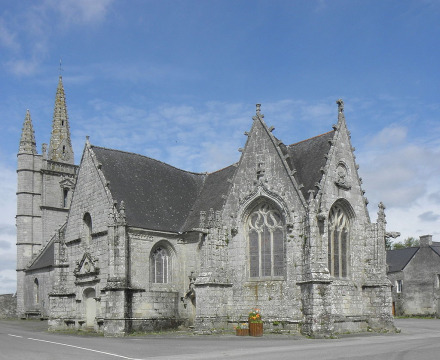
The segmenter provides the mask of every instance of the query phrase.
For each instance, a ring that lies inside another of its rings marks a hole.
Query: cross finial
[[[261,112],[261,104],[256,104],[256,116],[253,117],[253,120],[260,119],[260,120],[264,118],[264,116]]]
[[[341,114],[344,110],[344,103],[342,99],[338,99],[336,102],[338,105],[338,110]]]
[[[63,68],[62,67],[62,59],[60,58],[59,73],[60,78],[62,75]]]

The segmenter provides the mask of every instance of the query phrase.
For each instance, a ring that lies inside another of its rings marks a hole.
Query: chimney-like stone
[[[420,236],[420,245],[421,247],[425,247],[432,246],[432,235],[422,235],[424,236]]]

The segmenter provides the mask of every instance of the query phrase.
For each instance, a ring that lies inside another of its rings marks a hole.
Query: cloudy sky
[[[75,156],[78,164],[87,134],[93,144],[147,155],[184,169],[199,172],[216,170],[237,161],[245,139],[243,132],[250,129],[256,103],[261,103],[266,122],[276,128],[274,134],[286,143],[292,143],[329,131],[337,119],[337,98],[344,98],[346,116],[369,205],[372,221],[376,219],[378,202],[383,201],[387,208],[388,231],[401,231],[402,238],[431,234],[440,242],[440,0],[395,1],[379,0],[238,1],[58,0],[0,1],[0,293],[15,292],[15,228],[16,154],[26,109],[30,109],[40,154],[42,143],[48,143],[58,76],[62,74],[66,95]]]

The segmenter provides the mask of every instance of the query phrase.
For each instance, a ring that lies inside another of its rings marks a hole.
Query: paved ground
[[[436,360],[440,359],[440,320],[398,319],[395,324],[402,330],[400,334],[375,334],[348,336],[340,339],[324,340],[314,340],[297,337],[274,335],[266,335],[262,338],[238,337],[231,335],[194,336],[184,333],[170,333],[138,337],[112,338],[105,338],[101,336],[80,336],[63,333],[48,333],[45,321],[8,320],[0,320],[0,359],[16,360],[31,359],[41,360],[62,359],[98,360],[103,359],[125,359],[132,360],[139,359],[158,360],[168,359],[172,360],[201,359],[305,359],[309,360],[342,359],[363,359],[388,360],[399,359]]]

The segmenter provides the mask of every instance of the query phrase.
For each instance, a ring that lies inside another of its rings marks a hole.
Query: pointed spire
[[[19,147],[19,153],[37,154],[35,136],[31,118],[29,109],[27,110],[23,125],[21,137]]]
[[[48,158],[49,160],[74,164],[74,155],[70,137],[70,131],[64,89],[61,75],[60,74],[56,95],[52,126],[52,132],[50,141]]]

